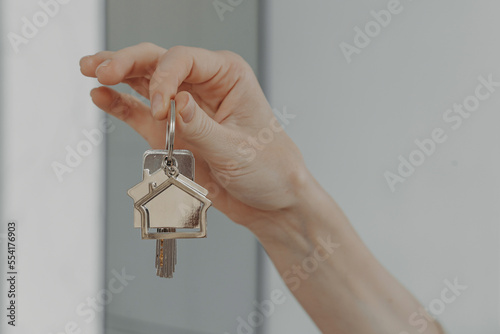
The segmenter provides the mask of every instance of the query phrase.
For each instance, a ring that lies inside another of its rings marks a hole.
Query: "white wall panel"
[[[17,247],[17,319],[15,327],[7,325],[4,305],[7,300],[3,265],[1,285],[2,305],[1,317],[1,333],[80,333],[101,333],[103,314],[97,311],[95,319],[90,319],[88,306],[81,306],[83,313],[75,311],[81,303],[87,303],[88,298],[100,297],[103,279],[104,162],[104,141],[97,133],[103,117],[92,105],[88,93],[94,83],[80,74],[78,60],[84,55],[96,52],[104,47],[103,0],[74,1],[28,0],[6,0],[1,2],[1,78],[2,82],[1,101],[2,120],[1,125],[2,198],[1,229],[3,233],[9,220],[18,222]],[[59,179],[54,169],[55,161],[66,171]],[[1,263],[6,264],[6,244],[1,242]],[[87,138],[86,131],[95,134],[92,141]],[[78,152],[68,159],[68,151]],[[16,38],[21,44],[12,43],[11,38]]]

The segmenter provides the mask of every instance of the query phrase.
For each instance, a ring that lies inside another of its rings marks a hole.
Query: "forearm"
[[[410,315],[422,308],[417,300],[393,277],[380,264],[362,242],[337,204],[312,177],[308,176],[309,182],[300,182],[297,205],[278,214],[273,214],[251,227],[259,239],[287,285],[291,291],[323,333],[382,333],[387,334],[416,333],[418,328],[411,326],[408,321]],[[441,333],[438,323],[430,323],[425,331],[419,333],[436,334]]]

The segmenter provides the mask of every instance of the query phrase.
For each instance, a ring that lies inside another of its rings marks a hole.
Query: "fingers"
[[[82,58],[80,62],[82,73],[87,76],[97,78],[99,82],[105,85],[113,85],[123,82],[127,83],[140,94],[151,99],[152,109],[156,119],[161,120],[165,119],[170,107],[169,100],[173,98],[182,86],[204,83],[213,80],[214,84],[214,97],[223,97],[235,83],[224,80],[216,81],[230,71],[235,79],[240,73],[237,65],[246,64],[238,55],[226,51],[216,52],[198,48],[176,46],[167,50],[150,43],[143,43],[114,52],[106,51]],[[211,104],[215,106],[221,102],[214,98]],[[146,85],[148,90],[146,95]]]
[[[99,82],[105,85],[114,85],[130,78],[141,77],[150,78],[155,70],[159,59],[167,50],[151,43],[143,43],[114,52],[107,51],[100,52],[93,56],[89,56],[82,58],[80,62],[81,70],[84,75],[97,78]]]
[[[149,79],[142,77],[137,77],[139,78],[135,78],[125,79],[123,82],[128,85],[138,93],[142,96],[148,99],[149,99]]]
[[[125,122],[137,132],[154,148],[164,147],[164,137],[162,143],[159,139],[157,135],[158,131],[165,131],[163,122],[155,121],[152,116],[149,107],[131,95],[120,93],[108,87],[100,87],[92,90],[91,95],[93,102],[101,109],[113,116]]]
[[[208,160],[215,161],[220,155],[221,161],[227,158],[228,153],[232,151],[230,146],[231,142],[226,129],[207,115],[205,111],[200,108],[190,93],[183,91],[175,96],[176,106],[176,111],[181,117],[177,116],[176,122],[183,141],[194,147],[202,155]]]
[[[127,84],[138,93],[142,96],[148,99],[149,99],[149,88],[150,80],[146,78],[142,77],[126,79],[122,82],[126,84]],[[179,90],[186,90],[188,91],[192,89],[191,85],[189,84],[182,84],[179,88]]]
[[[105,60],[111,57],[111,55],[115,52],[107,51],[103,51],[93,55],[89,55],[84,57],[80,59],[80,66],[82,74],[89,77],[96,77],[95,72],[96,68]]]
[[[193,84],[200,84],[215,79],[217,75],[223,75],[223,67],[230,65],[227,58],[226,53],[216,52],[198,48],[177,46],[169,49],[159,60],[157,68],[150,81],[149,89],[153,115],[157,119],[165,119],[170,107],[169,101],[174,98],[178,91],[179,86],[184,83]]]

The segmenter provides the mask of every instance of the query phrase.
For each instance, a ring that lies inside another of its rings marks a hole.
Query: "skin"
[[[164,148],[167,115],[170,111],[170,99],[176,100],[176,148],[184,148],[193,152],[196,158],[196,182],[208,189],[214,206],[235,222],[248,228],[260,241],[290,290],[323,333],[392,333],[396,334],[419,333],[434,334],[443,333],[439,324],[426,314],[428,321],[412,326],[409,321],[410,315],[423,309],[419,303],[375,258],[363,243],[340,208],[309,172],[297,147],[281,128],[251,68],[239,55],[226,51],[209,51],[204,49],[176,46],[167,50],[148,42],[113,52],[105,51],[80,59],[81,72],[107,86],[125,83],[151,101],[151,108],[129,94],[124,94],[104,86],[91,90],[91,98],[99,108],[130,125],[155,149]]]

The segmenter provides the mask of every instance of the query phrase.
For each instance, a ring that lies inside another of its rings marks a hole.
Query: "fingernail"
[[[103,68],[107,66],[108,66],[111,61],[111,59],[108,59],[103,62],[97,67],[95,72],[97,76],[98,71]]]
[[[194,115],[194,108],[190,97],[186,105],[182,111],[181,112],[181,116],[184,122],[187,123],[191,121],[193,119]]]
[[[157,115],[156,114],[164,109],[164,103],[162,95],[159,93],[155,93],[152,99],[151,104],[152,111],[153,115]]]

